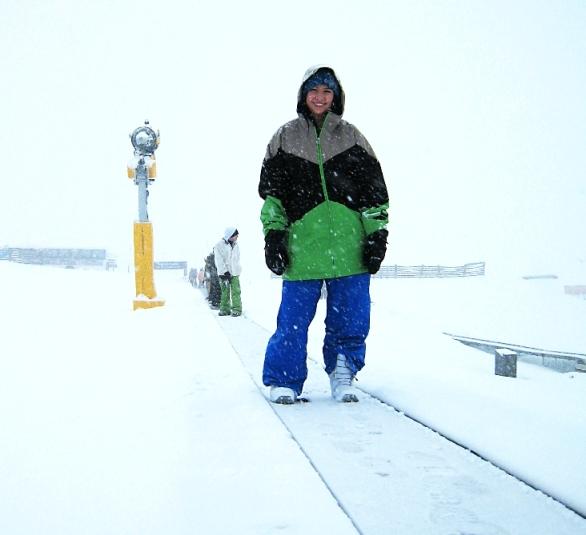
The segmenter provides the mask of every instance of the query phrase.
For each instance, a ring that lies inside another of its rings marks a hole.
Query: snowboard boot
[[[331,374],[329,374],[331,389],[333,399],[339,402],[358,402],[357,391],[352,385],[354,378],[354,376],[347,364],[345,355],[338,354],[335,368]]]
[[[297,398],[295,391],[286,387],[270,386],[270,398],[271,402],[278,404],[283,404],[285,405],[294,404]]]

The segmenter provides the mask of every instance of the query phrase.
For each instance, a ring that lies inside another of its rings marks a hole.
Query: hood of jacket
[[[331,112],[340,116],[344,113],[345,98],[345,94],[341,83],[333,68],[327,65],[320,64],[310,67],[305,73],[298,91],[297,102],[297,113],[301,113],[306,117],[310,118],[310,113],[305,102],[303,91],[304,84],[316,73],[321,70],[326,70],[330,71],[336,80],[340,89],[339,95],[335,96],[332,105]]]
[[[236,228],[234,227],[226,227],[225,232],[224,230],[224,235],[223,237],[226,242],[230,239],[236,230]]]

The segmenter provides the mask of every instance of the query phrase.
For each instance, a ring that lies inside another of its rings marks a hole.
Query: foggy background
[[[278,126],[295,117],[296,95],[304,70],[312,64],[327,63],[335,67],[346,93],[345,119],[358,127],[369,140],[382,164],[391,198],[388,264],[457,264],[485,260],[489,269],[521,274],[567,273],[574,283],[585,283],[584,210],[586,203],[586,3],[582,1],[430,1],[297,2],[280,5],[273,1],[229,2],[166,1],[0,0],[0,146],[1,152],[0,247],[104,247],[124,265],[132,255],[132,225],[137,216],[137,187],[126,176],[126,164],[132,155],[129,133],[146,119],[162,134],[157,156],[158,178],[150,189],[149,214],[154,227],[155,256],[159,260],[186,260],[198,266],[228,225],[239,227],[244,268],[263,265],[258,178],[266,146]]]

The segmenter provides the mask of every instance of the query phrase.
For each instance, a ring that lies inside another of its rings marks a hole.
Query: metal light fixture
[[[160,137],[159,136],[159,132],[155,132],[149,125],[149,121],[147,119],[144,126],[137,127],[130,135],[132,144],[136,152],[141,155],[153,155],[159,144]]]

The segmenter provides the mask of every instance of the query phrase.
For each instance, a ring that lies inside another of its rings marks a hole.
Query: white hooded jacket
[[[240,254],[239,247],[237,242],[232,245],[228,242],[229,238],[235,233],[235,227],[227,227],[225,231],[224,236],[214,247],[214,254],[216,267],[219,277],[228,271],[232,276],[239,276],[241,273]]]

